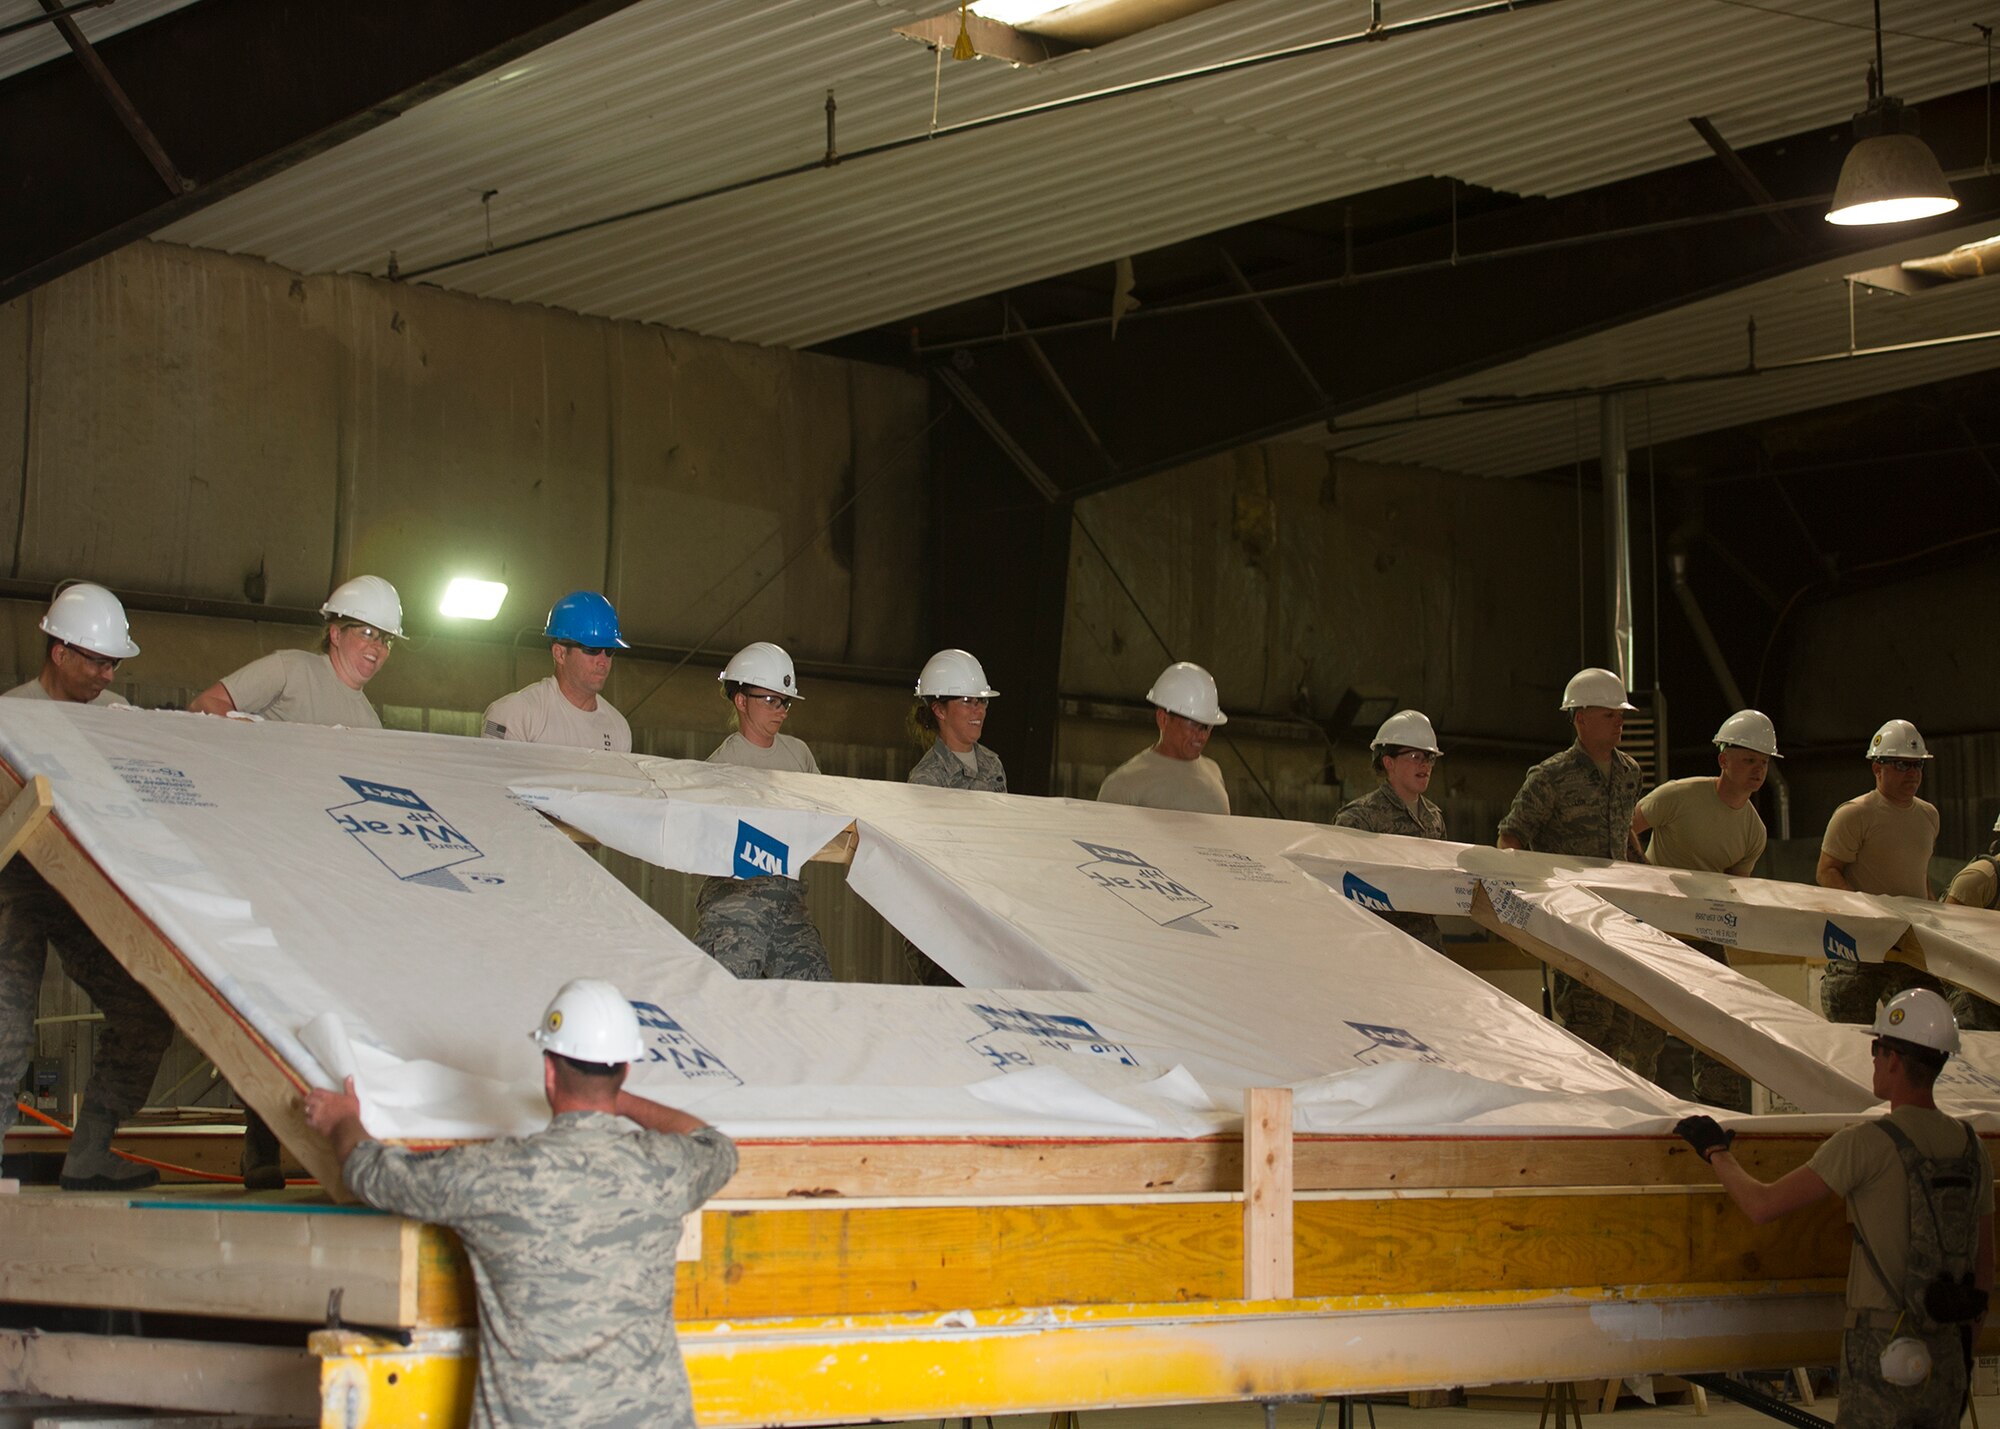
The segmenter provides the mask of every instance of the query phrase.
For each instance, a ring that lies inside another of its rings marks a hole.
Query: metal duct
[[[1629,464],[1626,442],[1623,394],[1610,392],[1600,398],[1600,461],[1605,559],[1605,589],[1607,628],[1610,645],[1610,665],[1631,690],[1635,673],[1628,480]]]

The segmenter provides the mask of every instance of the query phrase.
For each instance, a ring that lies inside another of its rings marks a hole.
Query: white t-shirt
[[[705,761],[768,770],[791,771],[817,774],[821,772],[808,746],[798,739],[779,733],[770,748],[759,748],[738,733],[731,733]]]
[[[0,697],[44,700],[48,702],[55,702],[37,678],[6,691]],[[98,706],[122,706],[130,704],[127,700],[107,688],[89,703]]]
[[[378,714],[362,692],[348,686],[335,673],[329,656],[323,652],[289,649],[265,655],[223,678],[221,682],[236,710],[274,721],[373,729],[382,728]]]
[[[554,675],[494,701],[484,713],[483,737],[629,753],[633,745],[628,721],[603,697],[598,695],[595,710],[581,710],[564,695]]]
[[[1162,809],[1221,814],[1230,813],[1228,794],[1217,764],[1204,756],[1193,761],[1169,758],[1148,747],[1107,776],[1096,798],[1101,802]]]

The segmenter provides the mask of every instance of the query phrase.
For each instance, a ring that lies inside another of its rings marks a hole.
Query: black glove
[[[1685,1117],[1675,1125],[1674,1131],[1691,1146],[1704,1161],[1709,1161],[1715,1151],[1728,1149],[1733,1141],[1735,1132],[1723,1129],[1710,1115],[1698,1114]]]

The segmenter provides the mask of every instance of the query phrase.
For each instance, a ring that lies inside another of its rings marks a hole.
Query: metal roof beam
[[[412,107],[629,5],[633,0],[357,0],[203,0],[0,82],[0,131],[16,139],[0,152],[0,186],[17,221],[0,231],[0,302],[16,296],[308,157],[386,122]],[[73,21],[59,19],[73,46],[82,38]]]

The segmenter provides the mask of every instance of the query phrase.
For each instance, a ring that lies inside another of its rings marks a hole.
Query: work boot
[[[87,1104],[78,1117],[59,1179],[61,1189],[67,1191],[97,1191],[134,1192],[153,1187],[161,1179],[155,1169],[124,1160],[111,1151],[110,1144],[117,1127],[116,1118]]]
[[[281,1148],[274,1132],[254,1110],[245,1107],[245,1130],[240,1163],[240,1170],[246,1191],[282,1190],[286,1184],[281,1164]]]

